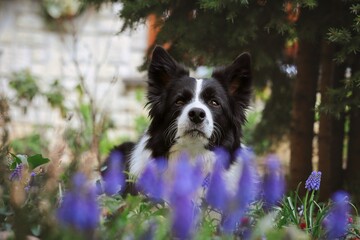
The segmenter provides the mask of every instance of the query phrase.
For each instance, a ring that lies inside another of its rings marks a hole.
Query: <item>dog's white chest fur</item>
[[[173,169],[175,166],[177,160],[181,154],[187,154],[192,164],[196,164],[197,161],[200,161],[203,168],[203,172],[207,174],[212,171],[212,169],[215,159],[215,154],[211,151],[204,148],[204,143],[196,139],[189,137],[184,137],[171,147],[169,154],[168,165],[168,169]],[[152,161],[151,156],[152,154],[150,150],[145,148],[149,137],[146,133],[140,140],[138,144],[135,147],[130,157],[130,173],[135,176],[139,176],[143,172],[147,165],[149,161]]]
[[[171,175],[174,170],[176,166],[177,161],[181,154],[187,154],[191,162],[195,165],[199,160],[202,167],[203,171],[202,173],[204,177],[213,171],[213,167],[216,160],[214,152],[208,150],[203,147],[203,143],[192,138],[184,138],[176,144],[170,149],[168,163],[167,173]],[[135,147],[130,157],[130,174],[136,177],[139,177],[145,169],[149,161],[154,161],[151,158],[151,151],[145,148],[149,137],[146,133],[140,140],[138,144]],[[237,184],[241,175],[242,169],[241,159],[237,159],[231,166],[229,170],[224,170],[224,176],[227,188],[230,193],[234,193],[237,189]]]

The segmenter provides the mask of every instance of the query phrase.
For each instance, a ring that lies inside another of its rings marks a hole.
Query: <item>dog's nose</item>
[[[200,108],[194,108],[190,110],[188,114],[189,118],[193,123],[198,124],[203,122],[206,116],[206,114],[204,110]]]

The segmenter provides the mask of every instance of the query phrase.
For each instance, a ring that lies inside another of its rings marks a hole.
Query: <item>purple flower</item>
[[[236,229],[241,218],[244,214],[244,211],[241,209],[235,209],[232,211],[228,211],[224,213],[221,222],[221,227],[223,232],[227,234],[232,234]]]
[[[196,220],[197,216],[197,206],[193,203],[193,199],[197,190],[198,190],[201,185],[202,178],[201,169],[201,165],[192,166],[189,161],[187,155],[181,155],[177,163],[174,174],[174,181],[172,185],[172,189],[169,197],[170,201],[170,205],[172,212],[172,232],[174,237],[181,239],[189,238],[195,225]]]
[[[36,174],[33,170],[30,175],[30,178],[25,188],[25,191],[28,192],[29,192],[31,188],[34,184]]]
[[[315,190],[319,190],[320,186],[321,178],[321,172],[319,171],[320,172],[313,171],[306,181],[305,186],[305,187],[308,191]]]
[[[180,195],[181,196],[186,195],[190,197],[194,197],[194,195],[197,190],[201,185],[203,177],[202,176],[202,172],[200,164],[196,164],[194,167],[189,161],[187,154],[182,154],[179,158],[175,168],[173,186],[172,190],[170,194],[171,197]]]
[[[57,212],[57,217],[59,221],[62,225],[72,227],[77,230],[85,232],[90,231],[96,228],[99,222],[100,209],[96,200],[96,193],[95,186],[91,185],[83,174],[78,173],[73,177],[72,181],[73,185],[70,191],[66,193],[62,200],[62,202]]]
[[[14,170],[12,172],[9,178],[10,181],[17,181],[21,180],[23,168],[23,164],[18,164]]]
[[[125,178],[123,172],[122,154],[118,151],[114,151],[109,155],[108,167],[105,171],[103,175],[104,185],[104,191],[106,194],[110,196],[118,193],[125,188]]]
[[[172,213],[172,232],[174,237],[178,239],[188,239],[191,235],[192,232],[195,225],[195,221],[197,217],[196,212],[196,207],[194,203],[193,203],[191,199],[185,196],[177,196],[179,197],[174,198],[171,203]]]
[[[328,215],[325,217],[324,222],[325,227],[327,231],[327,239],[336,239],[341,237],[345,235],[347,231],[348,227],[348,217],[350,209],[348,194],[342,191],[339,191],[334,194],[332,198],[333,202],[333,205],[329,211]]]
[[[285,186],[284,176],[282,175],[281,171],[281,167],[279,159],[274,155],[270,155],[272,156],[269,156],[266,162],[266,166],[265,173],[263,180],[263,198],[265,203],[265,207],[268,208],[276,204],[282,197],[284,192]]]
[[[222,211],[224,211],[229,199],[228,193],[226,189],[226,186],[223,174],[225,165],[229,160],[229,154],[225,151],[223,149],[219,149],[215,151],[216,157],[216,161],[214,167],[214,169],[211,175],[210,184],[209,184],[207,192],[206,197],[207,202],[213,207]]]
[[[258,177],[255,166],[253,165],[254,155],[252,151],[248,149],[239,149],[236,154],[238,161],[240,160],[242,164],[242,172],[238,184],[238,189],[233,199],[231,200],[229,205],[228,205],[222,220],[222,227],[225,232],[229,233],[235,230],[238,222],[246,211],[250,203],[255,200],[256,196],[258,192]]]
[[[237,153],[238,158],[242,159],[242,173],[238,183],[238,189],[235,197],[238,202],[240,208],[245,208],[253,201],[254,201],[258,192],[258,177],[254,163],[255,156],[251,149],[240,149]]]
[[[164,159],[156,159],[158,160],[151,161],[147,166],[144,171],[139,178],[137,182],[137,188],[142,192],[147,195],[152,199],[156,201],[160,200],[164,198],[164,183],[162,171],[162,166]]]

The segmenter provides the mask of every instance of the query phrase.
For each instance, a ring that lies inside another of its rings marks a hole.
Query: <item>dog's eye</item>
[[[175,104],[178,106],[183,106],[185,104],[184,100],[180,99],[176,100]]]
[[[218,101],[213,99],[209,101],[209,105],[216,107],[218,107],[220,105]]]

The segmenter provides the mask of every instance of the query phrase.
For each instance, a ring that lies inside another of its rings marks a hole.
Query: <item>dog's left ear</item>
[[[212,77],[220,81],[225,87],[230,95],[231,96],[243,101],[247,105],[250,98],[251,90],[251,83],[252,79],[251,74],[251,57],[249,53],[245,52],[240,55],[236,58],[232,64],[226,67],[222,67],[217,69],[213,72]]]

